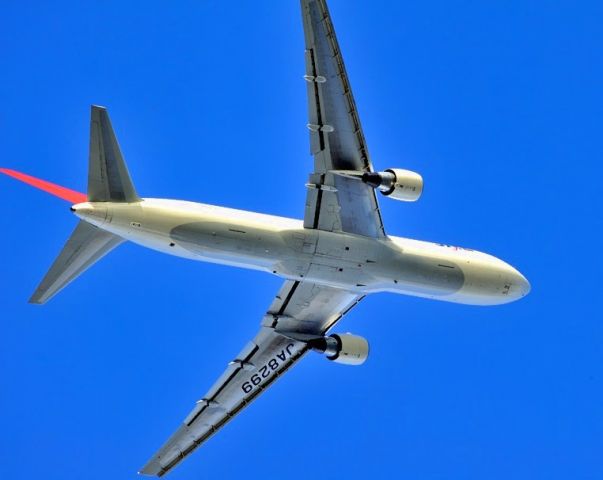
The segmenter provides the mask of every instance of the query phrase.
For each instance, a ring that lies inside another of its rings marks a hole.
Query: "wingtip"
[[[46,303],[47,299],[43,298],[41,293],[38,288],[34,294],[28,299],[28,303],[34,305],[42,305]]]
[[[137,472],[138,475],[148,477],[154,477],[152,476],[160,477],[162,476],[159,471],[155,471],[155,470],[152,471],[147,468],[147,466],[146,466]]]

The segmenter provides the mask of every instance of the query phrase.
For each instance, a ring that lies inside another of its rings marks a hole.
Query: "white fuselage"
[[[180,257],[264,271],[292,280],[304,280],[365,294],[386,291],[459,303],[485,305],[507,303],[527,295],[530,288],[528,281],[515,269],[501,260],[487,254],[471,250],[392,236],[378,239],[340,232],[332,232],[304,229],[302,221],[292,219],[184,201],[157,199],[145,199],[136,203],[81,203],[72,207],[77,216],[105,230],[146,247]]]

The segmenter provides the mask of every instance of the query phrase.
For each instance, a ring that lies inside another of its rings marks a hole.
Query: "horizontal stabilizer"
[[[125,240],[113,234],[102,230],[84,221],[80,221],[76,228],[46,275],[30,299],[29,303],[42,304],[47,301],[101,258]]]
[[[109,118],[106,108],[93,105],[91,111],[88,186],[88,202],[136,202],[140,201],[132,182]]]
[[[38,178],[10,169],[0,168],[0,172],[21,181],[74,204],[86,202],[87,198],[85,194],[72,190]]]

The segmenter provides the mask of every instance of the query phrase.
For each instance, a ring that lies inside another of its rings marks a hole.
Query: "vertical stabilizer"
[[[132,182],[111,124],[109,116],[105,107],[92,105],[91,110],[89,161],[88,186],[88,202],[136,202],[140,201]]]

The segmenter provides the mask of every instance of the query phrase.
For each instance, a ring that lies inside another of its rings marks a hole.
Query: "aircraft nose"
[[[508,294],[513,300],[518,299],[523,297],[527,295],[531,290],[531,286],[529,281],[519,271],[512,267],[510,269],[508,284],[510,286]]]
[[[527,278],[519,272],[517,272],[519,277],[518,284],[518,288],[522,297],[525,296],[530,293],[531,289],[531,285]]]

